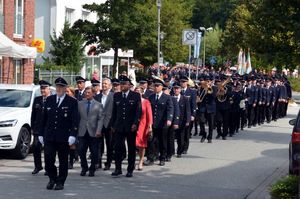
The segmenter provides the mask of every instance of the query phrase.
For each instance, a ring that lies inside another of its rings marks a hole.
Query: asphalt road
[[[149,167],[144,167],[144,171],[134,171],[134,177],[129,179],[124,176],[120,178],[112,178],[110,175],[112,171],[97,171],[95,177],[83,177],[79,176],[80,170],[80,166],[77,162],[74,169],[70,172],[63,191],[45,190],[48,179],[41,173],[35,176],[30,175],[33,168],[33,161],[31,155],[24,160],[14,160],[2,155],[0,162],[0,198],[19,198],[28,199],[37,198],[41,199],[64,198],[122,198],[126,199],[141,198],[145,199],[150,198],[161,198],[214,199],[269,198],[267,189],[270,183],[274,182],[279,176],[284,175],[288,172],[288,144],[292,127],[288,124],[288,120],[295,117],[299,109],[297,105],[289,107],[288,116],[281,120],[250,129],[246,129],[228,140],[213,140],[213,144],[203,143],[199,143],[200,137],[192,137],[188,154],[179,159],[174,157],[171,163],[168,163],[163,167],[156,165]],[[126,163],[123,164],[123,173],[126,173]]]

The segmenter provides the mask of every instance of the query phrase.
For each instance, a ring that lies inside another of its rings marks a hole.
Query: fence
[[[37,79],[48,81],[50,83],[54,84],[55,79],[59,77],[63,77],[70,85],[75,85],[76,83],[75,77],[81,74],[76,74],[73,72],[68,72],[61,70],[60,71],[56,70],[40,70],[38,76],[39,78]]]

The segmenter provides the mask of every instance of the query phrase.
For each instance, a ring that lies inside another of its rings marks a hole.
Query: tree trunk
[[[113,50],[114,48],[114,63],[112,69],[112,76],[118,78],[116,75],[118,74],[116,74],[118,62],[118,47],[114,47]]]

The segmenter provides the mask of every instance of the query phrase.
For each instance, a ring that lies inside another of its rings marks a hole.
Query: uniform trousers
[[[207,140],[211,140],[213,135],[214,121],[215,115],[214,113],[200,112],[199,115],[198,120],[200,124],[200,135],[203,137],[209,139]],[[207,132],[205,130],[205,126],[206,122],[208,125],[208,135],[207,137]]]
[[[177,140],[177,155],[181,155],[183,152],[184,135],[185,128],[186,127],[181,127],[177,129],[176,128],[175,132]]]
[[[122,163],[124,156],[124,151],[126,148],[125,143],[125,139],[127,140],[128,156],[128,164],[127,171],[132,173],[135,167],[136,153],[136,131],[134,132],[116,131],[114,137],[115,135],[115,162],[116,170],[122,171]]]
[[[218,136],[226,137],[228,134],[228,124],[229,114],[229,110],[218,110],[217,113],[216,117],[216,121]]]
[[[64,184],[68,174],[68,156],[70,147],[69,146],[68,142],[63,142],[45,141],[44,147],[45,165],[45,170],[47,171],[50,181],[53,181],[57,183],[61,183],[63,186]],[[56,157],[56,153],[58,154],[59,166],[59,173],[57,176],[57,168],[55,165]]]
[[[268,123],[269,121],[270,123],[272,116],[272,104],[270,104],[266,106],[265,109],[265,117]]]
[[[103,136],[101,137],[100,146],[101,146],[99,150],[101,150],[99,154],[99,160],[101,160],[104,152],[104,140],[105,138],[106,153],[107,159],[105,163],[106,166],[110,167],[113,157],[113,145],[114,147],[113,139],[113,135],[110,129],[111,128],[107,128],[103,127],[102,130],[102,134]],[[126,154],[126,149],[125,152]],[[98,161],[101,162],[103,161]]]
[[[167,152],[166,156],[167,158],[171,158],[175,153],[175,140],[174,133],[175,133],[173,128],[171,127],[168,128],[167,137]]]
[[[161,161],[165,161],[167,153],[167,142],[168,128],[153,128],[153,138],[150,142],[149,140],[147,159],[152,162],[153,162],[156,154],[154,153],[157,151],[156,147],[156,143],[158,143],[159,153],[159,160]],[[187,131],[189,134],[188,130]]]
[[[44,168],[42,166],[41,154],[42,148],[42,144],[39,142],[38,135],[34,135],[33,144],[33,152],[34,162],[35,168],[40,169]]]

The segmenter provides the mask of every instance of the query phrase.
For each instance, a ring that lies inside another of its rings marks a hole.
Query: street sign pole
[[[160,14],[161,4],[161,0],[157,0],[158,16],[158,24],[157,35],[158,33],[157,38],[157,49],[158,53],[157,56],[158,72],[158,76],[160,76],[160,33],[161,35],[160,30]]]
[[[191,75],[191,45],[189,45],[189,59],[188,57],[189,61],[188,59],[189,67],[189,79]]]

